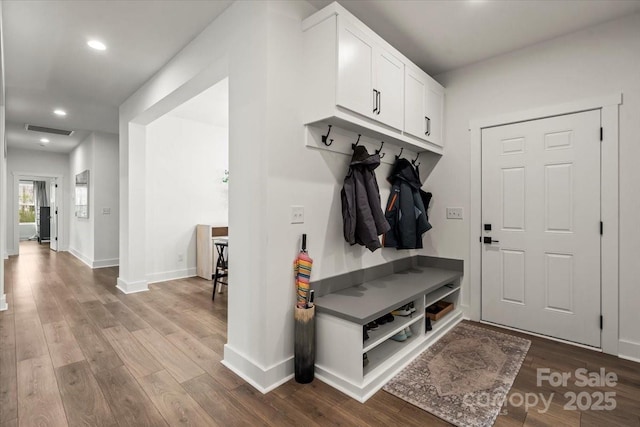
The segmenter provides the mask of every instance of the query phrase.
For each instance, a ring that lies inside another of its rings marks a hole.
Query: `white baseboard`
[[[7,256],[14,256],[18,255],[18,250],[14,248],[8,248],[7,251]]]
[[[618,355],[620,358],[640,363],[640,343],[628,340],[620,339],[618,349],[619,353]]]
[[[229,344],[225,344],[224,349],[224,359],[221,363],[259,391],[264,394],[278,387],[293,378],[294,360],[292,356],[272,366],[264,368],[238,351],[232,348]]]
[[[474,314],[472,309],[473,308],[468,305],[460,304],[460,308],[462,309],[464,319],[479,322],[480,320],[479,315],[478,318],[474,318],[475,316],[475,312]]]
[[[118,276],[117,280],[117,284],[116,288],[125,294],[129,294],[141,292],[148,291],[148,282],[146,281],[128,282]]]
[[[96,269],[98,268],[102,268],[118,266],[119,264],[119,258],[115,258],[111,259],[94,260],[92,264],[92,268]]]
[[[5,311],[8,309],[8,305],[6,301],[6,294],[2,294],[1,296],[0,294],[0,311]]]
[[[73,248],[69,248],[68,252],[88,266],[88,267],[93,268],[93,260],[80,252]]]
[[[196,276],[196,267],[191,268],[157,273],[147,274],[147,282],[151,284],[152,283],[164,282],[167,281],[174,280]]]
[[[94,260],[86,256],[73,248],[69,248],[68,252],[88,266],[93,269],[109,267],[118,266],[119,264],[119,258],[107,259],[98,260]],[[59,248],[58,252],[63,252],[63,250]]]

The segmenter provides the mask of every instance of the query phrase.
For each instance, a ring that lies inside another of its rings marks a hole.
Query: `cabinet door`
[[[373,117],[375,100],[373,89],[373,73],[374,47],[372,42],[361,32],[339,17],[338,22],[338,61],[337,104],[343,107],[368,117]]]
[[[374,89],[379,92],[377,108],[374,117],[376,120],[399,130],[403,129],[404,105],[404,63],[389,53],[381,49],[375,50],[375,78]]]
[[[426,101],[427,83],[423,75],[406,66],[405,79],[405,86],[404,131],[405,133],[421,139],[426,139],[426,121],[425,117],[426,107],[425,103]]]
[[[425,105],[426,106],[425,115],[427,118],[427,131],[426,138],[429,142],[443,147],[442,131],[443,105],[444,96],[441,88],[437,87],[435,83],[430,83],[427,87],[425,95],[426,96]]]

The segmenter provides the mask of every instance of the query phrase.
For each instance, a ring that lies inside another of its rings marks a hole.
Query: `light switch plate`
[[[111,212],[110,208],[102,208],[102,214],[105,215],[110,215]]]
[[[291,224],[300,224],[304,223],[304,207],[302,206],[291,206]]]
[[[463,208],[459,207],[449,207],[447,208],[446,209],[446,215],[447,219],[463,219]]]

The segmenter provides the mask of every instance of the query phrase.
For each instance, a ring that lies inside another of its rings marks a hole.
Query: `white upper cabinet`
[[[382,48],[375,45],[374,41],[363,32],[343,18],[338,17],[338,66],[337,93],[336,104],[401,131],[403,123],[403,107],[404,63]]]
[[[375,73],[374,94],[376,97],[376,101],[374,109],[377,120],[401,131],[403,127],[404,107],[404,95],[403,91],[404,85],[404,63],[388,52],[378,48],[375,53]]]
[[[405,80],[405,99],[404,132],[409,135],[432,143],[441,147],[443,146],[442,133],[442,126],[444,93],[442,87],[421,70],[410,67],[406,67]]]
[[[426,106],[425,102],[426,100],[427,84],[422,75],[414,70],[407,67],[405,77],[405,104],[404,127],[404,132],[415,137],[426,139],[426,118],[425,120]]]
[[[414,151],[428,150],[442,154],[442,110],[444,90],[441,86],[337,3],[332,3],[303,21],[304,43],[304,62],[302,71],[304,78],[302,115],[305,124],[330,124],[357,132],[372,138],[402,146]]]
[[[426,140],[441,147],[445,146],[442,133],[443,123],[444,93],[442,87],[434,81],[430,81],[427,87],[425,105],[426,103],[427,131],[427,135]]]
[[[367,117],[373,117],[375,104],[374,85],[374,44],[361,32],[357,28],[345,25],[344,20],[339,19],[338,68],[337,91],[336,104]]]

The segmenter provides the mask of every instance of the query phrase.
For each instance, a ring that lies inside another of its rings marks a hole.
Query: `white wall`
[[[224,170],[228,168],[228,130],[196,121],[166,115],[147,125],[146,152],[146,203],[147,207],[146,232],[147,275],[149,282],[154,282],[196,275],[196,245],[195,226],[199,224],[228,225],[228,183],[223,183]]]
[[[266,345],[274,332],[267,329],[265,319],[273,308],[264,303],[267,290],[266,266],[268,247],[266,220],[266,143],[265,126],[268,88],[266,84],[267,50],[266,36],[268,2],[235,2],[120,107],[120,269],[117,288],[128,293],[147,289],[146,264],[146,212],[154,207],[146,205],[146,125],[218,81],[229,76],[229,165],[231,173],[229,184],[229,218],[230,238],[241,257],[230,257],[228,339],[225,349],[225,364],[262,389],[269,388],[292,372],[293,363],[287,355],[280,354],[278,365],[268,365],[265,360],[272,358]],[[292,7],[310,7],[304,3],[290,3]],[[247,268],[246,260],[250,260],[252,268]],[[291,269],[290,260],[284,268]],[[281,331],[288,335],[293,331]]]
[[[8,258],[7,243],[7,228],[9,221],[7,221],[7,210],[2,211],[2,206],[7,206],[7,160],[5,156],[5,148],[6,144],[4,132],[5,132],[5,118],[4,95],[4,75],[2,70],[0,70],[0,91],[2,91],[2,96],[0,96],[0,311],[8,310],[8,306],[6,300],[6,295],[4,291],[4,260]],[[3,68],[2,60],[3,54],[1,40],[1,28],[0,31],[0,68]],[[2,17],[0,4],[0,26]]]
[[[20,223],[19,226],[19,239],[20,241],[27,240],[36,235],[37,231],[36,223],[35,222],[33,223]]]
[[[84,262],[93,268],[118,265],[119,194],[118,190],[118,136],[112,134],[97,132],[93,132],[86,138],[69,154],[70,162],[70,185],[69,190],[72,196],[72,207],[69,251]],[[89,169],[89,218],[79,218],[75,216],[75,175]]]
[[[58,227],[59,239],[59,251],[67,250],[69,239],[69,218],[73,215],[69,188],[69,158],[68,154],[53,153],[36,150],[24,150],[11,147],[8,151],[7,162],[7,203],[5,209],[7,219],[6,228],[7,253],[15,256],[18,252],[18,238],[16,225],[18,220],[18,197],[15,186],[15,181],[17,174],[23,174],[30,177],[63,176],[62,180],[57,183],[62,190],[62,204],[59,210],[59,223]]]
[[[606,96],[622,91],[624,104],[620,106],[620,172],[620,354],[640,359],[640,313],[637,309],[640,293],[636,264],[640,254],[640,230],[636,225],[640,204],[640,194],[637,190],[640,174],[637,162],[640,156],[640,14],[628,17],[591,28],[441,75],[436,77],[446,88],[446,148],[445,155],[427,181],[434,193],[432,220],[434,227],[429,236],[432,254],[447,257],[462,258],[468,267],[470,233],[480,233],[471,229],[468,221],[445,220],[445,206],[462,206],[468,214],[471,199],[480,195],[470,193],[470,136],[468,131],[470,120],[495,116],[506,113],[559,104],[593,97]],[[464,298],[468,304],[469,291],[468,274],[464,280]]]
[[[119,185],[118,181],[119,171],[119,148],[117,135],[99,132],[95,132],[93,149],[94,159],[93,169],[94,173],[93,185],[94,191],[94,267],[100,267],[117,265],[119,245],[118,239],[119,223]]]
[[[2,6],[0,3],[0,208],[7,205],[6,193],[7,179],[7,164],[5,154],[6,141],[5,138],[5,84],[4,61],[3,26]],[[5,233],[7,222],[6,214],[0,211],[0,255],[1,259],[0,264],[0,312],[8,308],[6,301],[6,295],[4,291],[4,259],[8,256],[6,246],[7,237]]]
[[[95,205],[95,185],[96,177],[93,169],[94,161],[94,136],[90,133],[70,154],[69,191],[71,195],[70,234],[69,250],[72,254],[91,266],[94,259],[94,239]],[[75,176],[85,170],[89,170],[89,218],[78,218],[75,214]]]

